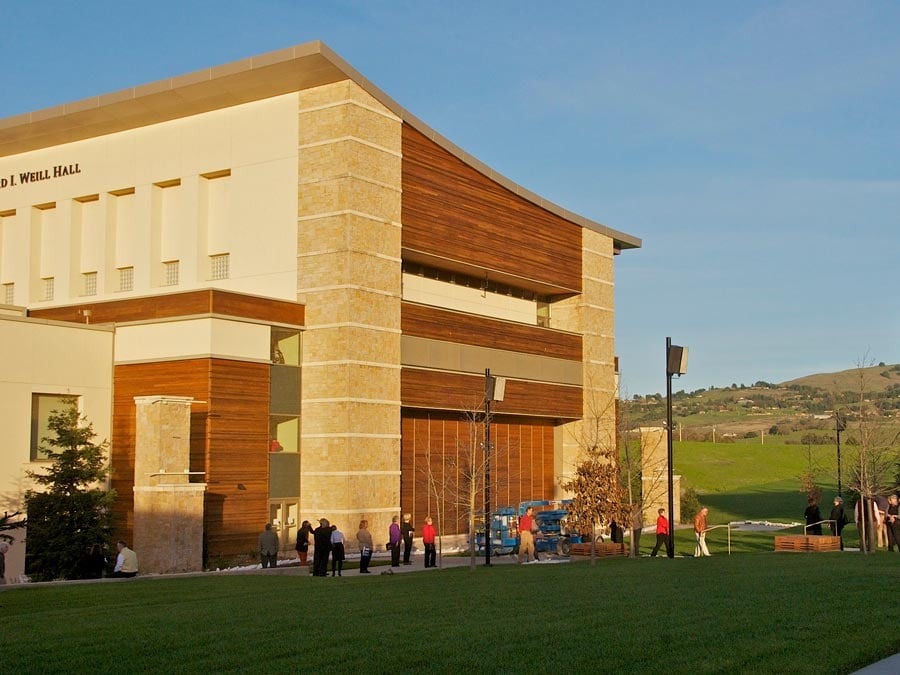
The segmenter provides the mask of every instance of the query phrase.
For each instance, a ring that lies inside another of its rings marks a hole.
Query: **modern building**
[[[0,121],[0,302],[27,307],[29,318],[114,328],[111,458],[122,535],[128,538],[135,527],[136,401],[172,396],[190,402],[189,466],[173,468],[206,485],[203,509],[204,546],[209,557],[251,552],[264,522],[275,521],[284,549],[291,548],[299,522],[327,517],[351,534],[363,517],[382,542],[392,515],[409,511],[417,524],[428,514],[440,515],[444,533],[463,531],[466,482],[482,451],[485,368],[505,379],[505,397],[493,404],[491,494],[495,505],[562,496],[559,485],[578,453],[582,418],[599,415],[611,431],[616,387],[614,336],[614,257],[640,240],[565,210],[494,172],[402,108],[322,43],[312,43]],[[34,459],[19,441],[3,447],[23,469]],[[22,394],[56,394],[65,383]]]

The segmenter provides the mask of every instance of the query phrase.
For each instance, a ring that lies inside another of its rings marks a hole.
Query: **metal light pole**
[[[485,403],[484,435],[485,469],[484,504],[485,559],[485,566],[491,566],[491,533],[490,484],[490,469],[491,447],[490,433],[491,411],[491,401],[494,395],[494,379],[490,374],[490,368],[485,368],[485,393],[484,397]]]
[[[838,496],[842,496],[841,464],[840,433],[846,429],[846,423],[844,418],[841,414],[836,412],[835,414],[836,432],[837,467],[837,486]]]
[[[490,368],[485,368],[485,375],[484,402],[485,407],[484,430],[485,472],[484,507],[485,555],[485,566],[491,566],[491,528],[492,524],[490,494],[491,479],[490,468],[491,454],[492,450],[490,433],[491,415],[491,405],[492,401],[503,402],[505,393],[506,377],[491,377]]]
[[[668,510],[670,525],[669,529],[667,553],[669,558],[674,558],[674,488],[673,465],[673,430],[672,407],[672,376],[686,373],[687,359],[687,348],[672,345],[671,338],[666,337],[666,389],[667,411],[667,468],[668,490]]]

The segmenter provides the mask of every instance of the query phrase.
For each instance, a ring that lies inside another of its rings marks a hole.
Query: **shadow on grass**
[[[700,493],[700,503],[710,508],[710,523],[722,523],[734,520],[768,520],[778,522],[803,522],[805,509],[807,505],[806,496],[799,491],[799,481],[791,479],[751,487],[738,492],[716,492]],[[827,517],[829,502],[835,487],[827,485],[823,489],[823,500],[820,506],[825,517]]]

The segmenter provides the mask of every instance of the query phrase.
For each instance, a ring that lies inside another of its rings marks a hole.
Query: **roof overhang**
[[[185,117],[349,79],[356,83],[403,120],[477,170],[513,192],[547,210],[579,225],[610,236],[614,241],[616,251],[641,247],[640,239],[604,226],[565,209],[516,184],[461,149],[403,108],[363,76],[321,41],[314,41],[200,71],[0,120],[0,158]]]

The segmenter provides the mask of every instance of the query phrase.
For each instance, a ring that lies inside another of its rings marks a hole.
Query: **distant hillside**
[[[893,385],[900,385],[900,365],[881,365],[859,369],[855,368],[833,373],[826,373],[810,375],[781,383],[780,387],[804,386],[831,392],[860,391],[860,380],[862,375],[864,391],[871,392],[884,392]]]
[[[778,384],[759,381],[750,386],[734,384],[728,387],[674,392],[672,405],[675,424],[684,440],[721,440],[725,438],[760,438],[764,435],[791,436],[794,442],[809,441],[818,431],[817,442],[825,442],[834,425],[833,416],[835,410],[840,411],[847,421],[849,434],[858,418],[861,386],[866,402],[872,402],[883,417],[900,426],[900,365],[881,365],[860,369],[852,369],[836,373],[816,374]],[[620,409],[623,423],[628,430],[644,426],[663,426],[666,414],[665,398],[656,394],[624,400]]]

